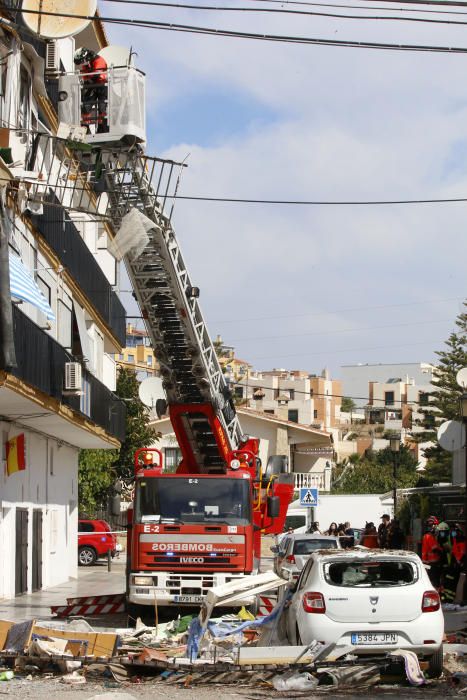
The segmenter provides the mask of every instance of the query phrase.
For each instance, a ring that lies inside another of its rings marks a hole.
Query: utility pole
[[[401,437],[400,433],[390,437],[390,449],[393,455],[393,506],[394,518],[396,517],[397,511],[397,471],[400,448],[400,443]]]

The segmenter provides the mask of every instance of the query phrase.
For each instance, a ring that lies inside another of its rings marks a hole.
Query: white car
[[[355,655],[383,654],[398,648],[410,650],[429,660],[429,674],[433,677],[441,676],[443,659],[442,642],[444,631],[444,620],[438,593],[434,590],[420,558],[414,552],[373,549],[369,550],[336,550],[331,553],[317,552],[311,555],[294,587],[291,601],[285,611],[286,633],[291,644],[310,644],[313,640],[351,647]]]
[[[279,546],[272,546],[270,549],[275,555],[273,566],[274,571],[280,576],[288,580],[298,579],[300,573],[312,552],[322,549],[340,549],[341,545],[338,537],[322,535],[318,533],[308,534],[289,534],[284,538]]]

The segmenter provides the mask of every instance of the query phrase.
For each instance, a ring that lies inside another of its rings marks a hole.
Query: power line
[[[95,17],[88,15],[81,15],[64,13],[42,12],[38,10],[22,10],[23,14],[28,14],[80,19],[84,19],[94,22],[98,21],[119,25],[195,34],[229,38],[245,39],[301,45],[313,45],[380,50],[431,53],[467,54],[467,47],[443,46],[376,42],[330,39],[271,34],[220,29],[190,25],[154,21],[107,17]],[[0,7],[6,10],[11,9],[2,4]]]
[[[450,198],[414,199],[399,200],[395,199],[385,200],[296,200],[220,197],[189,195],[167,194],[164,199],[178,200],[244,204],[281,205],[296,206],[377,206],[400,205],[446,204],[467,203],[467,197]],[[92,182],[85,186],[58,184],[56,188],[73,190],[73,192],[89,192]],[[113,190],[99,189],[99,194],[113,194]],[[0,177],[0,182],[11,182],[9,178]],[[105,215],[94,212],[92,216],[105,218]],[[25,178],[25,182],[33,185],[37,182]],[[54,206],[51,202],[46,201],[47,205]],[[11,186],[12,191],[18,189]]]
[[[324,17],[334,19],[365,20],[418,22],[423,23],[445,24],[454,25],[466,25],[467,21],[455,20],[431,19],[418,17],[371,15],[364,15],[360,14],[356,15],[337,13],[312,11],[308,10],[298,10],[282,9],[259,7],[239,7],[196,5],[179,3],[161,2],[153,0],[101,0],[104,2],[136,5],[141,6],[158,7],[174,9],[186,9],[200,11],[208,11],[242,13],[252,13],[275,14],[297,16]],[[333,5],[334,8],[352,9],[346,6]],[[354,8],[364,10],[367,8],[360,8]]]
[[[392,8],[394,7],[384,7],[371,5],[366,7],[359,5],[347,5],[346,3],[336,4],[316,2],[308,0],[243,0],[249,2],[271,4],[275,4],[297,6],[308,6],[341,7],[353,9],[388,11],[409,12],[425,12],[445,14],[465,14],[461,12],[437,10],[414,9],[410,7],[406,8],[402,7]],[[400,5],[404,0],[399,1],[397,0],[380,0],[383,2],[388,2]],[[441,6],[450,5],[447,1],[437,3]],[[365,2],[371,2],[375,0],[365,0]],[[419,4],[430,4],[423,2]],[[467,2],[463,4],[467,5]]]
[[[440,6],[467,7],[467,2],[460,0],[397,0],[397,2],[401,2],[401,4],[417,5]],[[394,3],[396,0],[377,0],[386,3]],[[371,0],[361,0],[364,2],[373,1]]]
[[[250,322],[254,321],[273,320],[285,318],[314,317],[326,316],[334,314],[338,314],[364,311],[379,310],[391,308],[398,308],[410,306],[433,304],[434,303],[443,303],[453,301],[462,301],[464,297],[453,297],[451,298],[426,300],[417,302],[408,302],[396,304],[361,307],[354,307],[337,310],[333,310],[317,313],[310,312],[298,314],[289,314],[269,316],[254,317],[238,319],[213,321],[218,325],[225,323],[238,323],[244,321]],[[133,290],[121,290],[121,292],[132,293]]]
[[[293,390],[294,395],[301,394],[313,398],[317,397],[322,398],[347,398],[355,400],[369,400],[369,396],[352,396],[348,394],[339,394],[315,392],[314,390],[307,391],[296,389],[295,387],[283,386],[281,391]],[[254,377],[248,377],[244,382],[234,381],[229,382],[230,385],[239,386],[248,389],[256,390],[259,389],[273,391],[276,389],[281,392],[280,382],[283,381],[292,382],[297,380],[289,379],[289,380],[279,377],[278,378],[279,385],[275,387],[253,383],[248,383],[256,381]],[[419,401],[404,401],[401,399],[394,399],[394,403],[413,405],[424,405]],[[375,405],[374,408],[386,408],[391,409],[391,407],[386,405],[380,406]],[[255,400],[253,395],[251,400]],[[304,378],[309,379],[310,377]]]
[[[269,336],[250,336],[246,338],[235,339],[231,342],[237,343],[253,340],[263,340],[296,338],[312,336],[318,336],[335,334],[349,332],[355,332],[353,333],[393,328],[413,326],[438,324],[448,322],[444,319],[440,320],[430,321],[408,322],[383,325],[378,326],[341,329],[330,330],[326,331],[317,331],[309,333],[271,335]]]
[[[276,205],[315,206],[364,206],[397,205],[431,204],[450,203],[463,203],[467,202],[467,198],[444,198],[422,199],[390,200],[297,200],[263,199],[235,198],[230,197],[186,196],[177,194],[167,198],[194,201],[203,201],[225,203],[259,204]]]
[[[280,354],[265,356],[254,356],[250,359],[260,360],[275,359],[278,357],[282,358],[301,357],[307,356],[308,357],[318,355],[326,355],[340,353],[345,353],[357,351],[362,352],[370,350],[391,349],[425,345],[429,342],[439,342],[439,338],[434,341],[428,341],[412,343],[407,343],[391,345],[375,346],[369,346],[349,348],[344,348],[311,352],[307,351],[286,355]]]

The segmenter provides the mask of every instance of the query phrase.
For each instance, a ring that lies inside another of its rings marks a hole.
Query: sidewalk
[[[21,596],[8,600],[0,600],[0,618],[16,622],[33,618],[39,620],[56,619],[51,616],[50,606],[65,604],[67,598],[83,596],[91,596],[121,593],[125,592],[125,556],[120,555],[118,559],[112,560],[111,572],[107,572],[107,561],[99,561],[92,567],[78,567],[78,577],[60,585],[52,588]]]

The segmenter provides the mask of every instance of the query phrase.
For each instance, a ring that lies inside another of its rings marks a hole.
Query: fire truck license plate
[[[202,603],[204,599],[204,596],[200,595],[178,595],[174,596],[174,602],[179,603]]]

